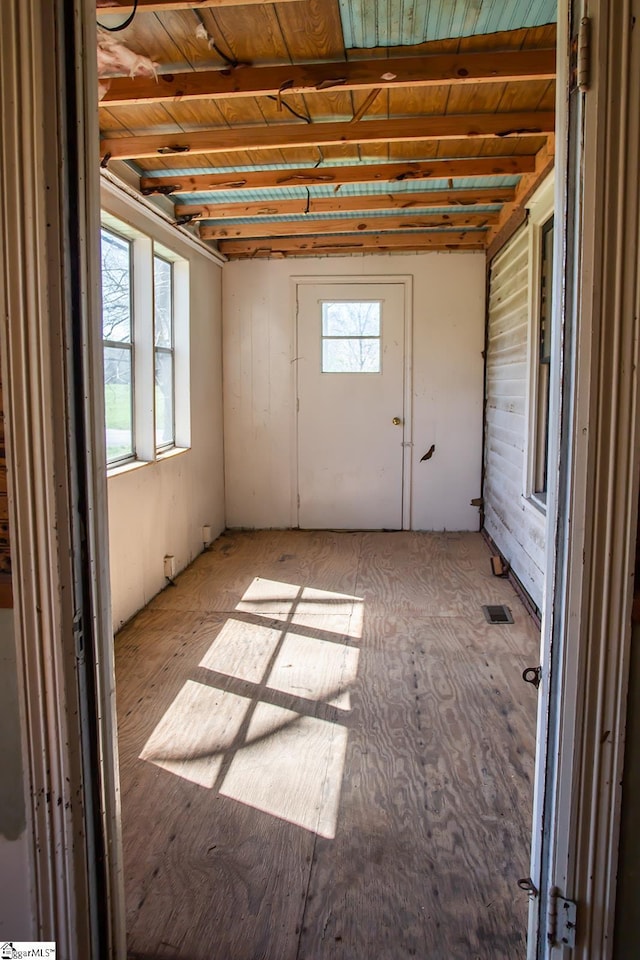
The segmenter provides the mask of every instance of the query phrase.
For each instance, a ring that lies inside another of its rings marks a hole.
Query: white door
[[[405,434],[404,387],[405,340],[404,283],[378,283],[331,282],[297,284],[298,493],[300,527],[310,529],[403,529],[403,462]]]

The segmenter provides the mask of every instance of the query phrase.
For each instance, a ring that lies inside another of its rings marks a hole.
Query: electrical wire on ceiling
[[[194,9],[193,12],[200,23],[196,31],[196,35],[207,41],[208,47],[218,55],[229,67],[236,68],[241,66],[245,66],[248,64],[242,64],[234,58],[227,55],[218,47],[201,14],[198,10]]]
[[[115,26],[107,26],[96,20],[97,24],[100,28],[110,32],[118,32],[123,30],[132,24],[137,12],[139,0],[133,0],[133,7],[129,16],[121,23]]]
[[[266,98],[277,103],[278,103],[280,107],[285,109],[297,118],[302,120],[310,125],[313,119],[300,113],[283,100],[276,96],[270,95]]]

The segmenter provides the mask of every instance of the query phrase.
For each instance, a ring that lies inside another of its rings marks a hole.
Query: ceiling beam
[[[332,254],[344,254],[370,252],[437,250],[483,250],[485,247],[483,235],[479,232],[452,231],[445,233],[436,231],[432,233],[411,235],[403,234],[372,234],[360,237],[295,238],[248,240],[229,240],[218,243],[218,250],[231,259]]]
[[[516,195],[514,186],[463,190],[433,190],[422,192],[387,193],[378,195],[344,196],[337,194],[327,197],[318,197],[232,203],[228,202],[205,204],[177,204],[175,208],[176,218],[188,217],[194,220],[228,217],[266,217],[290,214],[317,213],[336,211],[405,210],[435,206],[439,207],[502,203],[512,201]]]
[[[352,165],[252,171],[163,176],[141,178],[140,187],[144,195],[152,195],[156,193],[172,194],[219,191],[234,191],[328,184],[338,187],[344,184],[415,181],[425,179],[451,179],[480,176],[509,176],[532,172],[535,168],[535,154],[518,156],[461,158],[456,160],[415,161],[381,164],[356,164]]]
[[[100,156],[116,159],[137,159],[174,154],[212,154],[251,150],[285,149],[289,147],[310,147],[346,144],[411,142],[460,139],[520,137],[553,133],[554,129],[554,111],[523,111],[510,113],[486,113],[368,120],[360,123],[332,122],[259,125],[244,127],[219,127],[185,133],[144,135],[101,140]]]
[[[488,260],[490,260],[507,241],[524,220],[526,216],[525,204],[554,167],[555,157],[555,138],[551,136],[535,156],[535,171],[522,177],[516,189],[516,195],[513,201],[504,205],[496,222],[487,233]]]
[[[440,228],[463,227],[470,229],[481,229],[497,222],[498,213],[464,214],[463,213],[416,216],[407,215],[399,216],[378,216],[368,219],[352,217],[320,220],[312,218],[302,220],[281,222],[265,221],[254,223],[220,223],[213,225],[203,225],[200,230],[200,236],[203,240],[244,238],[300,236],[346,233],[358,233],[406,230],[431,230]]]
[[[555,49],[528,50],[425,55],[420,57],[274,66],[230,68],[174,74],[161,74],[158,79],[121,77],[111,79],[109,89],[99,104],[104,107],[180,100],[229,98],[266,95],[279,96],[337,90],[366,90],[452,84],[520,81],[555,78]]]
[[[294,0],[138,0],[138,12],[152,12],[159,13],[173,11],[191,10],[242,5],[252,5],[283,2],[294,2]],[[98,19],[101,15],[130,14],[133,6],[132,0],[96,0]]]

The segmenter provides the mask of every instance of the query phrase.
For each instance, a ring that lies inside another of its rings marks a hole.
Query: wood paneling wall
[[[537,606],[541,609],[544,579],[545,515],[525,497],[525,477],[528,434],[528,396],[529,382],[528,353],[530,310],[529,269],[530,248],[528,227],[524,225],[491,263],[488,318],[485,440],[485,481],[484,492],[486,529]]]

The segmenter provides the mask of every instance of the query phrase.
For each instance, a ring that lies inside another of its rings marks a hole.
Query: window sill
[[[176,446],[157,455],[154,460],[133,460],[107,468],[107,479],[123,475],[151,465],[155,463],[159,463],[172,459],[189,451],[191,447],[178,447]]]
[[[531,494],[528,496],[523,497],[526,503],[536,510],[536,512],[546,517],[547,512],[547,506],[546,499],[541,499],[537,494]]]
[[[175,446],[156,455],[156,460],[151,462],[160,462],[174,458],[190,451],[190,447],[185,447]]]

